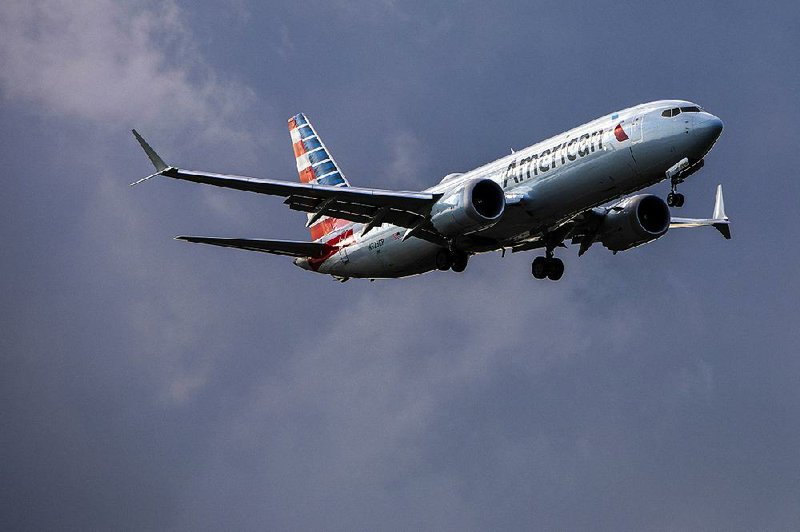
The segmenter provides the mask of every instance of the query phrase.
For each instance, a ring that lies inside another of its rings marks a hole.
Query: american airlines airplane
[[[434,186],[420,192],[392,191],[351,186],[305,114],[298,114],[288,120],[300,183],[187,170],[167,165],[135,129],[133,133],[157,171],[131,185],[159,176],[283,197],[290,209],[306,212],[312,241],[300,241],[182,236],[178,240],[291,256],[298,267],[346,281],[351,278],[398,278],[437,270],[463,272],[471,255],[490,251],[513,252],[541,249],[545,253],[532,261],[532,275],[538,279],[560,280],[565,264],[553,254],[567,243],[577,244],[580,257],[596,242],[616,254],[662,237],[672,228],[709,226],[716,229],[727,239],[731,239],[729,220],[725,213],[721,185],[717,189],[712,217],[700,219],[672,217],[670,207],[680,208],[685,201],[677,186],[704,166],[704,158],[723,131],[723,122],[694,103],[678,100],[661,100],[614,112],[465,173],[450,173]],[[667,179],[672,187],[666,201],[650,193],[619,198]]]

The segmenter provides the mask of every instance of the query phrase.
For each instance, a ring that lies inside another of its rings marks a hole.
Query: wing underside
[[[329,245],[316,242],[304,242],[280,240],[225,238],[190,236],[180,236],[175,239],[189,242],[241,249],[295,257],[303,257],[316,258],[321,256],[332,249]]]
[[[594,208],[579,214],[552,229],[547,235],[543,234],[532,235],[521,241],[510,243],[509,247],[515,252],[525,251],[545,247],[554,240],[560,243],[570,239],[572,244],[580,244],[579,256],[586,252],[591,245],[601,237],[602,225],[609,208]],[[731,239],[730,221],[725,212],[724,201],[721,184],[717,186],[714,208],[711,218],[694,218],[670,217],[669,229],[682,228],[712,227],[721,233],[725,239]]]
[[[361,223],[388,223],[409,229],[417,228],[415,235],[441,244],[444,239],[433,227],[425,223],[433,205],[441,196],[440,194],[413,192],[400,192],[354,187],[338,187],[227,175],[168,168],[159,174],[167,177],[239,190],[284,197],[284,203],[292,209],[313,214],[318,217],[325,216]]]
[[[166,164],[138,132],[134,131],[135,137],[155,167],[156,173],[138,181],[134,185],[158,175],[171,178],[287,198],[283,201],[292,209],[313,214],[310,220],[317,220],[324,216],[366,224],[371,228],[386,222],[413,231],[415,236],[440,244],[446,243],[444,237],[428,222],[432,207],[441,197],[440,193],[393,191],[356,187],[342,187],[238,176],[180,169]]]

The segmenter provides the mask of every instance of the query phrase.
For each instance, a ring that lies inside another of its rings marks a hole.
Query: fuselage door
[[[628,135],[631,139],[631,143],[634,144],[641,142],[643,140],[642,127],[643,115],[639,115],[634,117],[629,123],[628,129],[629,131]]]

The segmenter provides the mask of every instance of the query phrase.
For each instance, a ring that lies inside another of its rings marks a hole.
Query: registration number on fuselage
[[[383,246],[385,240],[382,238],[373,242],[368,245],[368,248],[370,251],[375,250]]]

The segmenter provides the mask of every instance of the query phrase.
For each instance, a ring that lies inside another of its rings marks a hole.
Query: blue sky
[[[560,529],[627,530],[796,530],[800,525],[800,335],[798,331],[797,170],[800,11],[795,3],[673,2],[657,6],[640,2],[303,2],[11,2],[0,6],[0,152],[6,185],[0,198],[2,294],[0,352],[0,526],[5,529],[298,530],[499,530]],[[574,248],[562,253],[568,272],[560,283],[535,282],[530,276],[531,254],[478,256],[463,275],[436,273],[400,281],[339,283],[301,271],[284,258],[176,243],[175,234],[307,239],[303,215],[287,210],[279,199],[163,180],[127,187],[152,169],[128,131],[137,127],[168,161],[185,167],[273,178],[297,179],[285,120],[297,112],[307,113],[352,184],[413,191],[613,110],[663,97],[695,100],[725,120],[725,131],[700,172],[683,185],[686,216],[710,214],[716,183],[723,183],[735,239],[726,242],[713,231],[677,231],[650,245],[614,256],[597,246],[578,260]]]

